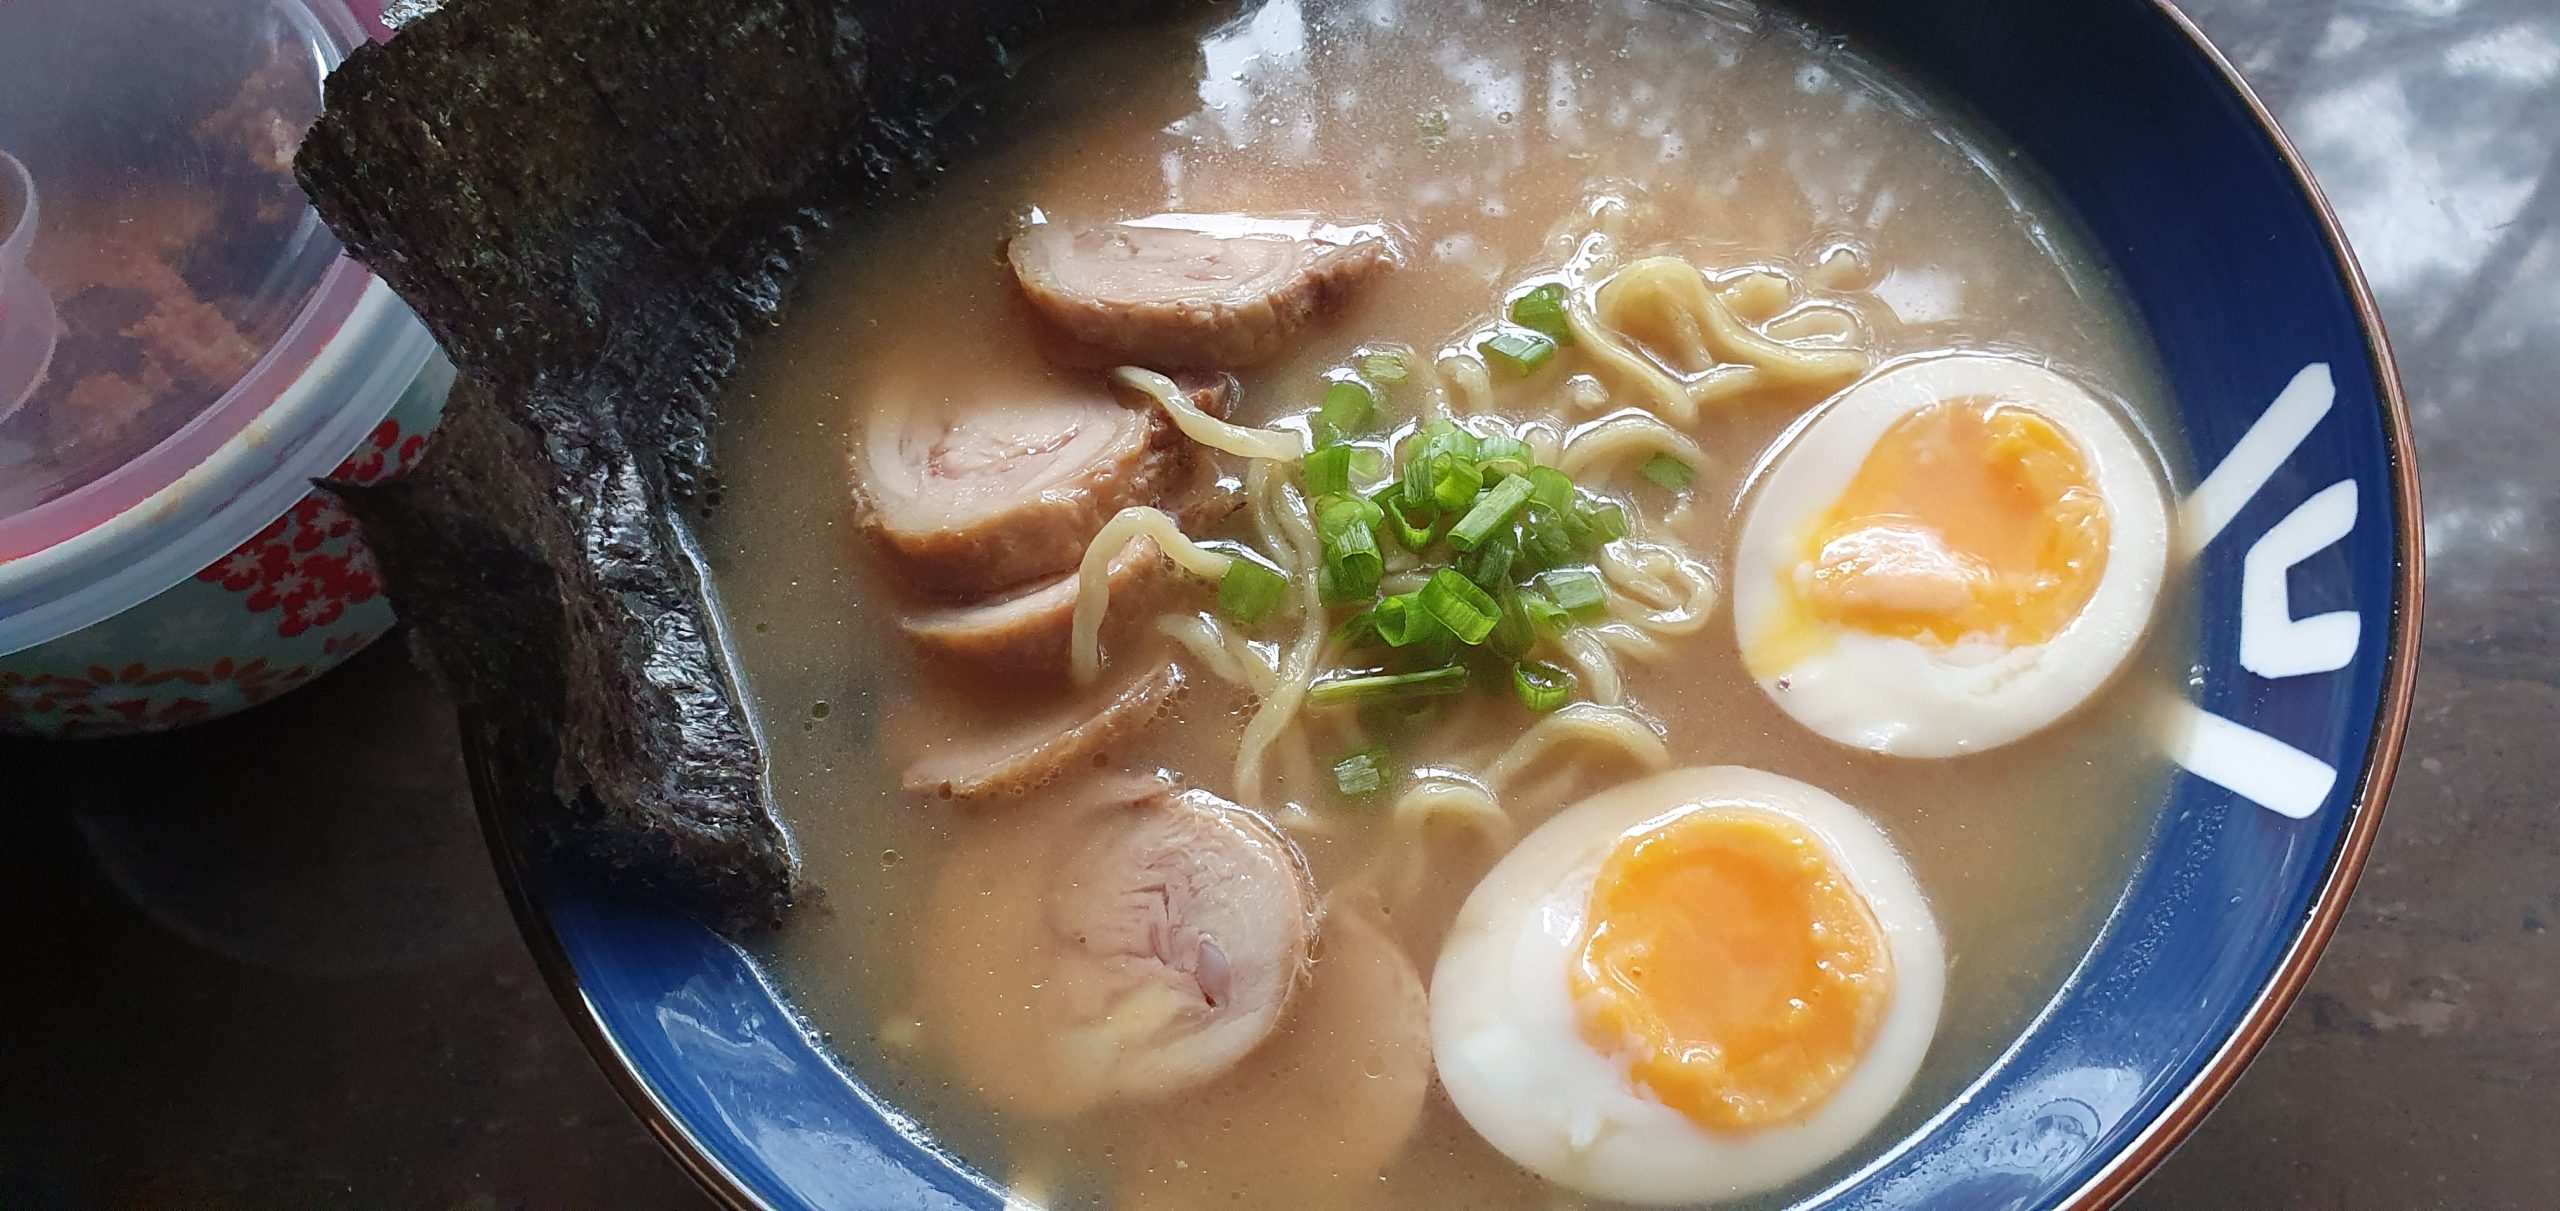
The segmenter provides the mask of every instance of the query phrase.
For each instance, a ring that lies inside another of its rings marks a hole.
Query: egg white
[[[2076,618],[2044,643],[2010,647],[1983,639],[1944,644],[1828,627],[1823,649],[1788,669],[1755,671],[1763,688],[1791,717],[1830,740],[1872,751],[1905,757],[1943,757],[1992,748],[2031,734],[2070,713],[2109,681],[2139,644],[2152,617],[2166,569],[2171,522],[2156,465],[2116,413],[2066,377],[2031,363],[1989,355],[1960,355],[1902,363],[1850,388],[1807,423],[1758,478],[1732,564],[1735,633],[1747,652],[1755,637],[1777,629],[1793,606],[1783,586],[1804,558],[1804,538],[1841,496],[1879,438],[1893,424],[1915,410],[1953,397],[1987,396],[2040,413],[2075,442],[2109,514],[2107,562],[2091,597]]]
[[[1724,765],[1670,771],[1603,791],[1561,812],[1514,847],[1470,893],[1440,953],[1430,990],[1432,1043],[1440,1081],[1467,1123],[1505,1155],[1549,1180],[1593,1196],[1657,1205],[1736,1197],[1784,1185],[1830,1162],[1874,1128],[1907,1089],[1936,1031],[1944,989],[1944,945],[1916,880],[1885,835],[1855,809],[1815,787],[1765,771]],[[1743,1131],[1709,1130],[1664,1104],[1630,1078],[1625,1060],[1596,1051],[1581,1038],[1567,980],[1598,868],[1621,835],[1702,803],[1784,815],[1814,834],[1869,906],[1886,939],[1894,970],[1894,988],[1873,1042],[1834,1094],[1799,1121]]]

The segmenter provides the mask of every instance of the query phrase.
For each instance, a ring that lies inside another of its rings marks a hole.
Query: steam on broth
[[[2184,473],[2141,333],[2065,220],[1995,141],[1839,42],[1755,7],[1271,0],[1195,28],[1111,36],[1042,55],[995,105],[1004,140],[849,229],[722,411],[723,500],[701,530],[782,802],[821,900],[764,948],[798,1006],[884,1098],[1026,1200],[1054,1205],[1534,1207],[1799,1195],[1871,1158],[1977,1078],[2061,985],[2121,890],[2165,777],[2149,735],[2190,643],[2184,590],[2148,549],[2161,494]],[[1675,890],[1748,886],[1753,922],[1817,920],[1872,979],[1829,986],[1831,1062],[1707,1073],[1646,1063],[1733,1008],[1621,978],[1630,952],[1671,972],[1734,943]],[[1486,1001],[1452,946],[1517,927],[1497,883],[1541,904],[1609,909],[1562,938],[1549,1052],[1589,1051],[1552,1123],[1494,1123],[1443,1008]],[[1920,757],[1787,700],[1798,681],[1890,648],[1974,721],[1996,719],[1983,669],[2091,665],[2074,690]],[[1969,359],[2051,375],[2095,414],[2015,384],[1914,389],[1853,439],[1823,435],[1907,370]],[[1648,1184],[1689,1164],[1654,1150],[1625,1182],[1592,1139],[1523,1144],[1574,1116],[1711,1144],[1690,1187]],[[2026,503],[1933,520],[1894,486],[1955,458],[1999,469],[1966,498]],[[1124,306],[1156,257],[1186,273],[1210,261],[1246,307]],[[1828,587],[1792,631],[1738,633],[1735,602],[1801,570]],[[2076,621],[2130,577],[2136,617],[2092,639]],[[1774,569],[1736,551],[1761,509],[1779,525]]]

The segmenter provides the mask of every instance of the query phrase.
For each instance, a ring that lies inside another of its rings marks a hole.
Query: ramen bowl
[[[2335,925],[2376,829],[2409,706],[2421,578],[2417,492],[2406,419],[2380,323],[2342,236],[2300,161],[2230,67],[2174,9],[2145,0],[2099,0],[2071,6],[1992,0],[1956,8],[1830,2],[1798,7],[1967,109],[2079,220],[2148,335],[2197,474],[2172,508],[2198,606],[2196,662],[2157,741],[2174,767],[2154,824],[2095,941],[2021,1035],[1955,1094],[1799,1201],[1837,1207],[2105,1205],[2119,1198],[2195,1126],[2276,1027]],[[1003,1186],[941,1147],[888,1097],[838,1060],[751,954],[684,914],[554,868],[513,848],[504,821],[550,789],[502,782],[482,760],[475,785],[520,917],[572,1020],[638,1113],[705,1188],[734,1206],[1004,1206]]]

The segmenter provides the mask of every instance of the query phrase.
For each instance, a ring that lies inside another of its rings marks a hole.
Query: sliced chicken
[[[1041,788],[1105,755],[1111,744],[1158,721],[1181,696],[1185,680],[1179,666],[1164,665],[1103,696],[1083,696],[1001,728],[974,731],[931,745],[906,768],[903,785],[913,793],[963,800],[1017,797]]]
[[[1219,1174],[1237,1197],[1229,1205],[1250,1209],[1364,1205],[1357,1196],[1377,1190],[1379,1172],[1403,1150],[1420,1121],[1433,1070],[1425,984],[1404,952],[1366,909],[1332,904],[1325,911],[1309,982],[1271,1040],[1214,1083],[1184,1097],[1177,1112],[1151,1115],[1114,1134],[1129,1142],[1115,1202],[1140,1211],[1195,1206],[1203,1199],[1197,1170]]]
[[[1088,227],[1036,220],[1011,240],[1008,255],[1026,296],[1042,314],[1077,339],[1134,360],[1158,365],[1234,367],[1267,360],[1305,328],[1339,313],[1358,290],[1396,265],[1395,245],[1382,225],[1338,226],[1299,218],[1265,218],[1219,214],[1163,214]]]
[[[1203,791],[1189,790],[1106,813],[1089,828],[1081,844],[1063,855],[1049,882],[1049,921],[1086,1011],[1065,1040],[1070,1067],[1116,1098],[1146,1098],[1190,1088],[1222,1074],[1271,1035],[1305,972],[1316,923],[1312,878],[1299,851],[1266,818]]]
[[[929,653],[981,667],[1027,676],[1062,678],[1068,673],[1072,618],[1078,592],[1078,576],[1074,572],[980,603],[929,610],[905,618],[901,625],[912,640]],[[1132,542],[1109,566],[1110,603],[1102,624],[1105,650],[1117,648],[1136,624],[1153,616],[1167,595],[1184,580],[1150,539]],[[1198,488],[1167,504],[1185,533],[1204,533],[1241,507],[1242,495],[1206,475]]]
[[[1177,791],[1160,780],[1119,776],[1078,784],[1057,802],[981,819],[944,872],[935,896],[934,943],[924,974],[927,1030],[950,1048],[959,1069],[999,1101],[1048,1117],[1076,1115],[1104,1103],[1141,1101],[1201,1085],[1224,1074],[1271,1036],[1305,975],[1317,920],[1311,875],[1298,849],[1262,816],[1199,790]]]
[[[909,637],[928,652],[990,669],[1055,679],[1068,671],[1072,618],[1079,590],[1078,575],[1072,573],[983,603],[931,610],[908,617],[901,623]],[[1130,545],[1109,567],[1110,607],[1105,616],[1103,637],[1107,649],[1179,578],[1154,542],[1143,539]]]
[[[966,598],[1000,592],[1072,569],[1101,525],[1123,507],[1152,503],[1188,481],[1199,450],[1159,409],[1130,407],[1098,381],[1088,386],[1056,388],[1049,394],[986,400],[961,410],[886,406],[873,413],[858,468],[867,524],[908,577],[927,590]],[[1196,405],[1221,416],[1226,410],[1233,380],[1218,376],[1183,380]]]

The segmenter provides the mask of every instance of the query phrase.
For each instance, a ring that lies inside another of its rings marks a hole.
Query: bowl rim
[[[2351,804],[2352,816],[2303,920],[2274,971],[2227,1038],[2200,1070],[2136,1136],[2060,1205],[2075,1208],[2112,1208],[2197,1129],[2273,1035],[2311,975],[2340,922],[2372,848],[2399,762],[2414,698],[2423,607],[2425,550],[2420,485],[2408,405],[2382,314],[2336,212],[2297,147],[2238,69],[2174,0],[2151,0],[2151,7],[2180,33],[2241,103],[2312,208],[2356,314],[2378,397],[2395,512],[2395,603],[2374,730]]]
[[[2373,731],[2349,806],[2350,820],[2277,966],[2216,1051],[2135,1137],[2057,1205],[2077,1211],[2114,1207],[2194,1132],[2271,1038],[2304,987],[2338,926],[2369,856],[2400,759],[2414,696],[2424,592],[2424,552],[2419,475],[2408,407],[2381,313],[2334,209],[2298,149],[2242,74],[2174,0],[2145,0],[2201,57],[2245,110],[2319,220],[2322,237],[2356,314],[2376,392],[2395,512],[2393,582],[2395,598]],[[535,888],[531,857],[499,815],[472,719],[463,711],[461,721],[468,778],[499,882],[533,959],[578,1037],[615,1089],[676,1162],[716,1203],[739,1211],[772,1209],[672,1111],[616,1040],[591,1001]]]

